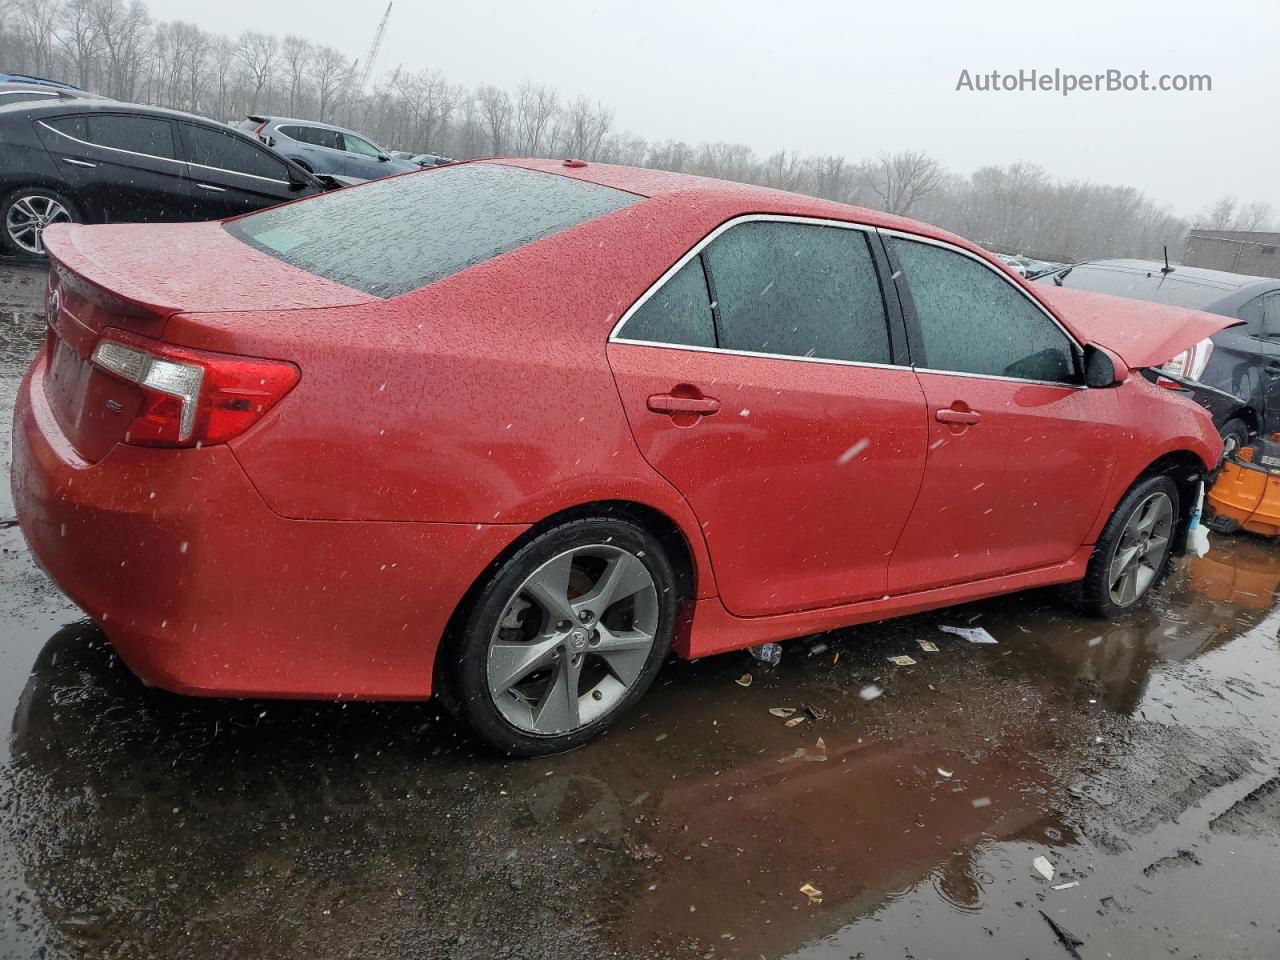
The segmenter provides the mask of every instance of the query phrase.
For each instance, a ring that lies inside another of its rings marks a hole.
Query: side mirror
[[[390,158],[387,154],[380,153],[378,156],[378,160],[382,162],[390,162]]]
[[[1108,348],[1095,344],[1087,344],[1084,349],[1085,375],[1085,382],[1088,387],[1097,388],[1105,388],[1117,386],[1124,382],[1129,376],[1129,369],[1122,359]]]

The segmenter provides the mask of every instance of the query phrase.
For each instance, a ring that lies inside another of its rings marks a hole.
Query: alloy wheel
[[[45,254],[42,236],[45,227],[57,222],[72,222],[72,218],[66,207],[54,198],[39,194],[31,194],[20,197],[11,204],[6,215],[6,229],[12,242],[25,251],[37,255]]]
[[[620,705],[643,672],[652,650],[659,625],[659,603],[654,579],[640,557],[618,546],[594,544],[569,549],[536,568],[512,595],[491,635],[486,664],[489,693],[505,719],[523,732],[547,736],[567,733],[593,722]]]
[[[1131,607],[1145,594],[1157,577],[1167,558],[1173,526],[1173,503],[1166,493],[1157,491],[1142,500],[1130,515],[1112,555],[1108,579],[1110,598],[1119,607]]]

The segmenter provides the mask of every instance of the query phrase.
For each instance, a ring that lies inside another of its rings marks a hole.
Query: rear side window
[[[85,115],[75,115],[41,119],[39,123],[58,132],[82,141],[87,141],[88,136],[86,119]]]
[[[314,127],[299,125],[290,125],[279,127],[281,133],[299,142],[336,149],[343,149],[342,145],[341,136],[337,131]]]
[[[198,165],[280,181],[288,180],[288,169],[285,163],[236,134],[193,124],[183,123],[183,134],[188,144],[188,161]]]
[[[394,297],[639,200],[636,195],[566,177],[491,163],[479,163],[448,167],[379,180],[242,217],[224,225],[233,236],[281,260],[328,279],[385,298]]]
[[[902,268],[918,320],[925,356],[916,365],[931,369],[1052,382],[1073,383],[1077,381],[1071,341],[1055,323],[1008,280],[991,267],[962,254],[932,245],[895,238],[890,241]]]
[[[695,256],[635,311],[619,333],[622,338],[647,342],[689,346],[715,347],[716,343],[713,314],[701,256]]]
[[[885,308],[874,263],[863,231],[818,225],[763,221],[736,225],[712,242],[704,252],[719,311],[721,348],[789,356],[883,363],[891,361]]]
[[[1258,335],[1269,338],[1280,338],[1280,293],[1270,293],[1262,296],[1251,301],[1239,309],[1239,318],[1248,322],[1256,330]]]
[[[97,145],[149,156],[172,159],[176,157],[171,121],[147,116],[93,113],[87,116],[88,133],[87,140]]]

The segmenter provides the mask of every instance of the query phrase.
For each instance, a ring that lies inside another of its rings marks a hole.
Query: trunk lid
[[[1195,310],[1045,284],[1034,284],[1034,291],[1053,311],[1065,325],[1083,341],[1102,345],[1114,351],[1133,369],[1160,365],[1202,340],[1224,329],[1242,323],[1239,319]]]
[[[101,459],[122,437],[144,401],[143,392],[135,385],[95,367],[90,360],[104,330],[118,329],[162,341],[171,318],[178,314],[292,310],[367,302],[377,298],[307,273],[257,251],[228,234],[218,222],[185,224],[55,225],[43,234],[51,263],[48,300],[47,365],[42,389],[56,421],[78,454],[90,463]]]

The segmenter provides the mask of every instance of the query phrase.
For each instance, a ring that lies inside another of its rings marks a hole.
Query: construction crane
[[[374,61],[380,48],[393,4],[389,2],[375,34],[374,38],[365,59],[363,66],[360,70],[356,91],[357,94],[363,94],[371,74]]]

